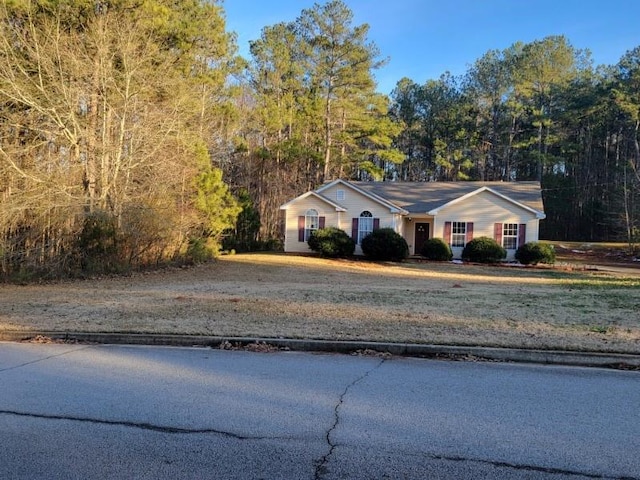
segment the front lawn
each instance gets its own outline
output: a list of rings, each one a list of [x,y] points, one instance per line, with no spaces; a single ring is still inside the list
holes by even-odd
[[[333,260],[311,257],[271,254],[248,254],[222,257],[214,263],[186,269],[167,270],[130,276],[26,286],[0,285],[0,330],[111,332],[129,332],[358,340],[520,347],[638,353],[640,349],[640,275],[618,275],[587,271],[496,267],[419,262],[393,263],[374,263],[361,260]]]

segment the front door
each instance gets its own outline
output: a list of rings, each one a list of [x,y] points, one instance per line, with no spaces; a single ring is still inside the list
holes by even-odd
[[[415,226],[414,251],[414,254],[419,255],[422,247],[424,243],[429,237],[429,223],[416,223]]]

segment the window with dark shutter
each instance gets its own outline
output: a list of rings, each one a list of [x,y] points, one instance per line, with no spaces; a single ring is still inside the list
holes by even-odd
[[[309,209],[306,213],[305,219],[304,230],[304,236],[303,241],[308,241],[308,240],[312,233],[316,231],[319,227],[319,215],[317,210],[313,209]]]
[[[519,225],[518,234],[518,246],[523,246],[526,242],[526,224],[521,224]]]
[[[358,219],[357,240],[357,244],[360,245],[363,238],[364,238],[372,232],[374,228],[374,219],[372,213],[368,211],[363,211]]]
[[[443,238],[446,243],[450,245],[451,243],[451,226],[452,222],[446,222],[444,223],[443,234]]]
[[[300,242],[304,242],[305,240],[304,235],[305,237],[305,216],[299,216],[298,219],[298,241]]]
[[[502,245],[505,249],[510,250],[515,250],[518,245],[518,236],[519,225],[512,223],[504,223],[502,231]]]
[[[502,245],[502,238],[503,224],[501,223],[495,223],[494,228],[494,238],[498,244]]]
[[[468,243],[473,239],[473,228],[474,226],[473,222],[467,222],[466,227],[466,237],[465,242]]]
[[[452,247],[464,247],[466,242],[467,236],[467,228],[468,224],[464,222],[452,222],[451,229],[451,241],[450,243]]]

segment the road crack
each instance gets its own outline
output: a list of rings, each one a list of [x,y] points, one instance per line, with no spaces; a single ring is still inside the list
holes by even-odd
[[[468,462],[484,464],[502,468],[550,474],[559,475],[583,477],[595,479],[608,480],[640,480],[640,477],[620,476],[611,476],[600,474],[596,474],[551,467],[545,467],[532,465],[511,463],[502,461],[473,458],[469,458],[460,456],[455,456],[431,454],[426,455],[435,460],[440,460],[452,462]]]
[[[116,420],[101,419],[86,417],[80,417],[68,415],[61,415],[41,414],[8,410],[0,410],[0,415],[7,415],[40,419],[70,421],[112,426],[121,426],[162,433],[173,434],[214,434],[240,440],[266,440],[287,439],[284,437],[260,436],[248,436],[226,431],[214,429],[197,429],[157,425],[151,423]]]
[[[11,370],[18,369],[23,367],[41,362],[58,357],[64,356],[73,353],[93,347],[91,346],[84,346],[86,347],[77,348],[67,351],[51,355],[20,364],[4,368],[0,368],[0,373]]]
[[[332,433],[336,430],[340,422],[340,410],[344,402],[345,397],[353,387],[366,378],[374,371],[381,367],[385,362],[387,358],[382,358],[377,364],[345,387],[344,391],[340,395],[334,409],[334,419],[333,423],[327,431],[325,437],[329,450],[316,464],[314,479],[319,480],[327,473],[327,465],[337,445],[333,441],[331,438]]]

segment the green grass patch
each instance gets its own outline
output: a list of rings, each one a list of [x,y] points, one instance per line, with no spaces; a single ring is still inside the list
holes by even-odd
[[[630,289],[636,289],[640,288],[640,278],[622,277],[598,277],[576,278],[567,278],[565,277],[562,282],[563,285],[573,288],[580,289],[588,289],[601,290],[625,288]]]

